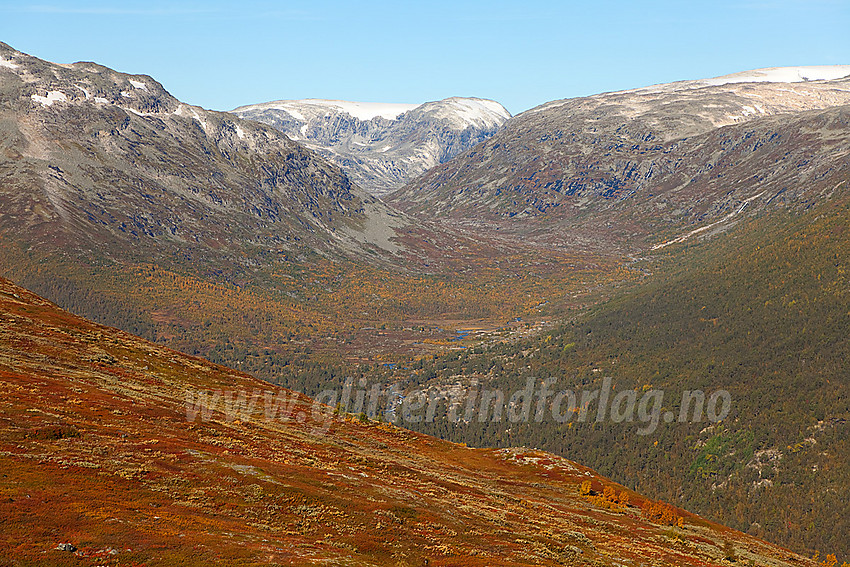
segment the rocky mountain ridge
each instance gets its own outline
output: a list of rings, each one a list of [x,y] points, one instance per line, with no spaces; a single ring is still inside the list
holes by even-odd
[[[0,193],[0,231],[11,240],[25,234],[30,244],[112,253],[118,256],[137,254],[148,258],[198,253],[241,264],[258,254],[292,251],[304,245],[328,253],[348,253],[366,248],[395,252],[393,227],[404,225],[402,217],[359,189],[337,168],[270,127],[180,102],[149,76],[123,74],[93,63],[54,64],[23,54],[2,43],[0,47],[0,174],[4,180]]]
[[[850,102],[850,79],[784,83],[762,82],[724,82],[718,79],[709,85],[688,82],[551,102],[516,116],[493,138],[437,167],[387,198],[388,202],[409,213],[431,218],[437,215],[473,228],[497,228],[503,233],[543,238],[548,245],[591,246],[603,239],[603,247],[642,249],[718,222],[744,207],[758,211],[763,204],[785,201],[793,192],[796,203],[804,203],[808,191],[827,191],[840,182],[837,172],[846,168],[847,106]],[[816,187],[802,182],[810,178],[824,181]],[[823,178],[836,178],[831,187]]]
[[[240,107],[232,111],[237,116],[269,124],[338,164],[359,185],[376,195],[384,195],[398,188],[426,171],[490,137],[500,130],[511,115],[500,104],[486,99],[453,97],[420,105],[365,103],[313,99],[277,101]]]

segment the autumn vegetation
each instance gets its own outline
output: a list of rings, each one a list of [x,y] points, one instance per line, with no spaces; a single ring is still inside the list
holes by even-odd
[[[848,432],[850,391],[846,371],[850,348],[846,331],[850,315],[850,253],[845,245],[850,209],[847,201],[836,200],[803,214],[749,219],[718,240],[665,249],[647,262],[654,276],[568,323],[533,337],[425,360],[411,365],[412,381],[417,385],[473,380],[510,393],[522,388],[528,377],[557,379],[558,388],[598,389],[603,376],[611,376],[618,390],[663,389],[667,394],[663,409],[677,415],[684,390],[729,390],[733,401],[732,412],[722,423],[662,423],[652,436],[636,435],[636,423],[517,423],[414,424],[418,429],[475,446],[531,446],[570,456],[590,465],[623,484],[660,500],[692,508],[717,521],[808,553],[821,549],[850,557],[850,519],[842,499],[850,483]]]
[[[618,565],[624,562],[703,566],[723,561],[723,543],[730,540],[757,565],[815,567],[814,561],[690,515],[685,535],[672,541],[662,526],[627,507],[600,506],[577,494],[584,482],[603,489],[601,498],[611,498],[611,483],[588,468],[551,454],[527,449],[472,449],[343,412],[325,414],[330,421],[313,417],[311,399],[289,392],[294,402],[279,419],[267,420],[261,407],[235,421],[215,409],[208,420],[186,418],[186,391],[233,389],[250,391],[270,386],[243,374],[78,318],[0,278],[0,391],[4,410],[0,416],[0,564],[57,566],[252,565],[302,565],[312,563],[375,565]],[[64,542],[73,545],[71,552],[58,546]]]

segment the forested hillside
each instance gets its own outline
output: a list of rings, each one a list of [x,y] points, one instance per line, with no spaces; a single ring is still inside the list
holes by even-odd
[[[774,216],[748,220],[722,239],[662,251],[644,264],[654,272],[649,281],[545,336],[415,364],[413,383],[469,383],[472,378],[508,392],[523,388],[527,378],[557,378],[557,388],[589,389],[599,386],[604,376],[612,377],[614,389],[664,389],[664,409],[679,415],[679,401],[684,390],[729,391],[732,399],[731,413],[719,423],[660,423],[652,434],[638,435],[639,423],[586,422],[487,423],[450,424],[442,421],[412,426],[477,445],[526,445],[546,449],[590,464],[627,485],[678,502],[687,502],[711,518],[800,550],[831,550],[850,555],[850,522],[844,505],[850,484],[848,425],[850,418],[850,376],[845,362],[850,358],[850,279],[850,253],[846,245],[850,208],[847,198],[813,209],[800,217]]]

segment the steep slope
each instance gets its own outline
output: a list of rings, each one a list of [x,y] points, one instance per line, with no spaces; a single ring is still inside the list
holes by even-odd
[[[293,252],[304,246],[330,253],[363,250],[364,246],[396,252],[393,227],[404,225],[399,216],[353,185],[340,170],[271,128],[179,102],[148,76],[122,74],[92,63],[58,65],[39,60],[0,43],[0,235],[7,240],[23,239],[26,246],[111,254],[120,258],[135,254],[143,258],[205,257],[227,266],[248,264],[265,253]]]
[[[435,166],[487,139],[500,130],[511,115],[499,103],[485,99],[453,97],[444,100],[415,105],[348,102],[311,99],[278,101],[240,107],[231,112],[242,118],[256,120],[271,125],[338,164],[357,184],[376,195],[384,195],[398,188]]]
[[[760,79],[755,71],[748,75],[672,84],[548,103],[514,117],[498,135],[435,169],[388,197],[387,201],[416,216],[441,218],[475,228],[494,228],[550,245],[642,249],[731,216],[745,207],[752,211],[779,203],[799,206],[819,197],[809,190],[829,190],[826,183],[810,184],[848,166],[847,106],[850,102],[850,80],[844,79],[788,83],[734,81]],[[850,71],[841,67],[830,69],[830,77]],[[785,72],[767,76],[786,77]]]
[[[523,449],[477,451],[382,424],[339,415],[293,392],[272,390],[249,377],[83,320],[0,278],[0,463],[3,473],[0,482],[0,562],[4,565],[301,565],[317,563],[347,565],[621,565],[625,563],[686,566],[724,565],[736,560],[759,566],[817,566],[813,561],[676,509],[661,506],[672,520],[644,519],[639,511],[652,504],[575,463],[542,452]],[[586,480],[597,495],[580,496],[579,485]],[[616,490],[619,504],[597,493]]]
[[[526,444],[574,458],[644,493],[656,495],[734,527],[802,551],[830,551],[850,558],[850,509],[845,495],[850,493],[850,378],[846,363],[850,355],[847,329],[850,324],[850,252],[847,229],[850,224],[850,194],[846,182],[838,195],[803,214],[776,213],[745,220],[721,239],[667,246],[639,265],[651,274],[645,281],[569,324],[529,340],[423,364],[414,370],[419,384],[442,384],[441,388],[471,387],[472,379],[509,393],[524,388],[528,378],[558,380],[551,390],[598,391],[605,377],[612,378],[611,409],[616,393],[634,391],[639,399],[647,390],[664,392],[653,430],[639,416],[615,422],[613,410],[596,423],[596,403],[591,401],[591,418],[582,422],[572,415],[567,423],[548,418],[540,423],[468,423],[453,427],[442,422],[412,427],[476,445]],[[701,391],[707,399],[721,389],[730,393],[730,413],[717,423],[702,417],[680,421],[685,391]],[[668,411],[673,420],[661,419]]]

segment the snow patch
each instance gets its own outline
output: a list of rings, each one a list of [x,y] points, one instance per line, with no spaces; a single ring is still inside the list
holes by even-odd
[[[179,104],[178,108],[173,112],[173,115],[190,117],[197,121],[201,126],[206,133],[208,126],[208,122],[204,121],[195,109],[187,106],[183,104]],[[241,129],[237,126],[237,136]],[[188,107],[188,113],[185,111]],[[244,136],[244,130],[243,133]]]
[[[191,113],[193,118],[199,123],[204,131],[207,132],[208,125],[207,122],[202,119],[195,109],[191,108],[189,109]]]
[[[241,127],[238,124],[234,124],[236,133],[237,135],[240,139],[244,139],[245,137],[245,133]]]
[[[111,102],[107,99],[102,97],[94,97],[94,101],[97,103],[102,104],[108,104]]]
[[[753,106],[746,105],[742,105],[741,109],[742,111],[740,115],[727,115],[727,119],[731,122],[737,122],[751,116],[758,114],[767,114],[764,108],[757,104]]]
[[[305,117],[299,111],[294,108],[288,107],[281,107],[280,109],[286,111],[291,116],[297,120],[302,121],[306,121]]]
[[[132,95],[126,91],[121,91],[121,96],[125,98],[132,98]]]
[[[732,74],[698,81],[703,84],[713,86],[735,83],[754,82],[786,82],[790,83],[820,80],[835,80],[850,76],[850,65],[829,65],[827,66],[810,66],[788,67],[767,68],[741,72]]]
[[[49,91],[46,96],[41,96],[35,94],[31,95],[32,100],[39,103],[43,106],[51,106],[55,102],[67,102],[67,96],[63,92],[59,91]]]
[[[134,87],[134,88],[150,92],[149,91],[147,86],[144,82],[133,80],[134,79],[129,79],[130,84]]]
[[[77,88],[83,92],[85,96],[85,99],[88,100],[92,97],[91,96],[88,90],[78,85],[73,85]]]
[[[616,93],[648,93],[652,94],[676,92],[684,90],[743,83],[797,83],[811,81],[829,81],[850,78],[850,65],[827,65],[823,66],[807,66],[764,68],[740,72],[712,78],[678,81],[619,91]],[[537,111],[563,104],[568,101],[563,100],[543,105],[533,111]],[[596,96],[605,96],[612,93],[604,93]]]
[[[465,122],[471,125],[481,125],[487,127],[497,126],[512,116],[500,103],[490,100],[471,98],[452,97],[441,101],[447,105],[457,116]]]
[[[12,69],[16,69],[20,66],[10,61],[7,61],[3,59],[0,59],[0,67],[2,67]]]

